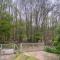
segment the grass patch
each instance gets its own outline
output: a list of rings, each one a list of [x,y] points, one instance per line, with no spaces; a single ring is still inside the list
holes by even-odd
[[[27,56],[21,53],[22,54],[18,54],[14,60],[38,60],[36,58],[31,56]]]

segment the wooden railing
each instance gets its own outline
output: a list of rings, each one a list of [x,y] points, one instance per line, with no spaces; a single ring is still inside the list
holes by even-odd
[[[17,51],[21,52],[28,51],[40,51],[44,50],[44,43],[21,43],[19,44],[0,44],[0,49],[2,52],[5,48],[5,50],[8,49],[6,50],[13,49],[14,49],[15,53]]]

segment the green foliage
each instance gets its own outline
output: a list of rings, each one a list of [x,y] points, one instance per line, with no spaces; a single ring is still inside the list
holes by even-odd
[[[60,50],[59,50],[55,47],[52,48],[46,47],[45,50],[46,51],[51,53],[60,54]]]
[[[10,22],[12,21],[12,16],[9,13],[3,12],[0,13],[0,41],[1,43],[5,43],[5,41],[4,41],[5,39],[3,39],[5,35],[7,37],[7,40],[9,38],[10,35],[10,29],[11,29],[11,26],[12,26]],[[3,40],[2,39],[3,39]]]
[[[0,33],[4,32],[4,33],[9,31],[11,26],[10,21],[11,20],[9,16],[7,16],[5,17],[6,14],[2,16],[4,18],[0,19]],[[7,19],[7,17],[8,17],[8,18]]]
[[[26,27],[24,26],[26,26],[24,21],[23,20],[19,20],[14,24],[12,29],[15,28],[15,31],[14,31],[16,35],[16,39],[17,38],[19,37],[19,41],[20,43],[22,39],[22,41],[27,38],[26,35]]]
[[[53,43],[54,47],[55,45],[57,49],[60,49],[60,26],[57,27],[55,33],[56,31],[55,37]]]
[[[48,46],[45,50],[48,52],[59,54],[60,54],[60,26],[58,26],[55,31],[55,35],[53,43],[54,48],[48,48]]]
[[[39,31],[37,31],[33,34],[32,38],[34,41],[32,42],[37,42],[41,39],[42,35],[43,34]]]

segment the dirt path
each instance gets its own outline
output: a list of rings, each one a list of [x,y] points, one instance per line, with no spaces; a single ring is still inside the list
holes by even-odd
[[[30,56],[36,57],[38,60],[60,60],[58,56],[54,54],[49,53],[42,51],[36,51],[34,52],[24,52],[23,54]],[[0,56],[0,60],[13,60],[14,58],[14,54],[12,55],[2,55]]]
[[[2,55],[0,56],[0,60],[13,60],[14,56],[13,54],[11,55]]]
[[[59,57],[57,55],[49,53],[42,51],[39,51],[35,52],[26,52],[23,54],[36,57],[38,60],[59,60]]]

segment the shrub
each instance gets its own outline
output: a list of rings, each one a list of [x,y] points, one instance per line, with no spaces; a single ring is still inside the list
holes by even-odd
[[[52,48],[46,47],[45,50],[47,52],[58,54],[60,54],[60,50],[58,49],[56,48],[58,47],[54,47]]]

